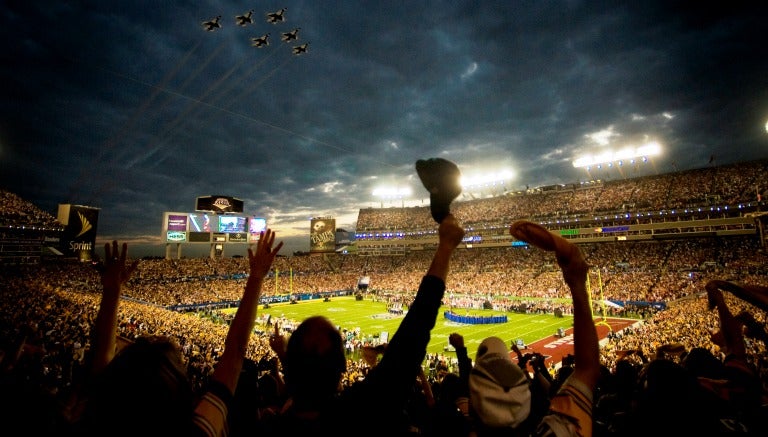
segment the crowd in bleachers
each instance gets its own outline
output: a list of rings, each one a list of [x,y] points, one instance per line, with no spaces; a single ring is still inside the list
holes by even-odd
[[[658,175],[603,181],[599,183],[577,183],[558,185],[549,190],[543,191],[539,188],[533,188],[519,192],[511,192],[501,196],[460,201],[455,204],[454,214],[463,219],[467,227],[487,227],[500,226],[502,233],[512,221],[519,219],[537,219],[593,216],[611,212],[630,212],[657,211],[728,205],[732,207],[741,204],[756,204],[764,199],[763,193],[768,191],[768,161],[755,161],[724,166],[711,167]],[[435,232],[430,222],[428,205],[404,208],[366,208],[360,210],[357,225],[357,233],[387,230]]]
[[[593,268],[590,278],[594,291],[606,299],[621,301],[665,302],[675,300],[697,292],[697,287],[709,278],[736,277],[749,273],[766,275],[766,268],[758,240],[753,236],[737,236],[723,239],[700,238],[687,240],[590,243],[580,245]],[[429,261],[430,251],[413,251],[401,256],[378,257],[332,254],[316,256],[279,257],[274,264],[274,269],[265,285],[264,296],[313,293],[354,289],[360,276],[370,276],[370,290],[399,293],[412,293]],[[498,305],[520,298],[544,298],[555,299],[568,297],[565,287],[552,263],[538,252],[522,247],[458,250],[455,255],[457,262],[450,290],[457,297],[466,298],[491,296]],[[140,262],[135,278],[131,280],[130,297],[162,306],[236,300],[246,277],[244,273],[247,261],[241,258],[192,258],[168,260],[152,259]]]
[[[63,227],[52,214],[42,209],[33,203],[20,197],[16,194],[0,188],[0,227],[20,225],[62,229]]]
[[[704,287],[710,280],[728,280],[768,287],[768,262],[758,235],[721,238],[697,238],[666,241],[590,243],[579,245],[591,269],[588,284],[593,297],[626,303],[623,309],[594,306],[594,312],[609,311],[611,316],[644,315],[642,322],[609,336],[600,348],[600,364],[613,373],[630,361],[639,369],[664,346],[678,345],[670,360],[680,363],[687,352],[701,348],[722,359],[725,355],[709,336],[718,326],[718,314],[711,311]],[[19,381],[42,390],[44,398],[57,402],[50,408],[66,417],[70,396],[83,372],[102,287],[99,271],[90,263],[44,260],[40,265],[3,267],[0,280],[0,361],[4,388],[15,387]],[[118,317],[118,336],[131,340],[147,334],[172,336],[179,344],[187,362],[190,378],[197,389],[205,386],[225,348],[228,324],[219,322],[215,313],[179,313],[165,309],[169,306],[240,300],[249,273],[248,258],[196,258],[175,260],[143,259],[126,285]],[[512,218],[550,215],[562,210],[569,214],[613,210],[625,203],[640,209],[680,207],[714,194],[727,204],[754,200],[756,186],[766,186],[766,163],[750,163],[738,166],[699,170],[626,181],[603,182],[596,187],[457,203],[455,215],[467,218],[465,223],[504,223]],[[454,251],[444,303],[453,307],[480,308],[489,300],[495,309],[523,308],[531,312],[573,311],[566,303],[571,295],[560,270],[546,252],[517,247]],[[360,276],[370,276],[369,290],[390,298],[392,306],[411,303],[434,254],[427,250],[382,257],[343,255],[276,257],[263,285],[263,296],[354,289]],[[399,228],[407,223],[413,228],[435,228],[428,211],[410,208],[361,209],[358,225],[374,229]],[[4,222],[29,221],[54,226],[53,218],[12,194],[0,191],[0,216]],[[615,414],[620,408],[607,401],[620,390],[605,385],[595,398],[595,419],[602,421],[595,433],[611,434],[610,426],[626,431]],[[41,416],[38,396],[28,402],[15,391],[7,391],[3,406],[23,418],[35,419],[40,430],[59,417]],[[251,336],[244,356],[260,368],[276,359],[268,331],[259,330]],[[768,355],[764,341],[746,340],[748,362],[756,369],[763,390],[768,388]],[[343,381],[345,387],[364,379],[371,366],[364,359],[349,358]],[[759,325],[766,324],[765,312],[747,303],[727,297],[733,312],[749,311]],[[635,307],[633,302],[666,303],[663,312]],[[447,364],[442,375],[458,371],[455,359],[428,357]],[[293,328],[292,321],[283,321],[283,326]],[[436,391],[441,381],[432,379]]]

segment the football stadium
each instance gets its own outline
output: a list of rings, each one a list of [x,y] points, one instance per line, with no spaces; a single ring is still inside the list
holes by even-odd
[[[458,198],[450,207],[466,233],[452,256],[444,295],[422,366],[425,377],[436,387],[448,374],[460,374],[460,363],[450,335],[460,334],[472,361],[484,339],[494,335],[521,352],[509,356],[532,374],[542,370],[532,364],[540,358],[552,380],[574,369],[573,308],[570,291],[555,255],[511,236],[510,225],[519,219],[534,222],[580,248],[588,265],[587,288],[600,347],[600,364],[609,373],[628,367],[638,370],[660,358],[683,367],[697,350],[726,363],[733,352],[712,336],[722,323],[705,286],[712,280],[737,284],[722,294],[732,314],[742,316],[744,361],[762,388],[766,382],[765,301],[737,293],[744,286],[753,291],[768,288],[764,192],[768,187],[768,161],[754,161],[636,178],[538,187],[476,199]],[[384,350],[407,315],[438,247],[438,233],[428,206],[360,208],[355,235],[335,235],[332,216],[315,219],[309,225],[310,252],[276,257],[265,278],[243,371],[257,380],[281,368],[272,342],[276,335],[288,340],[303,320],[315,315],[327,316],[341,334],[347,362],[343,387],[362,381],[372,366],[365,351]],[[62,205],[55,215],[10,192],[0,190],[0,272],[3,286],[0,323],[3,372],[38,388],[59,412],[86,370],[93,326],[101,303],[104,264],[94,250],[99,212],[86,206]],[[122,292],[117,319],[118,349],[145,335],[172,337],[181,348],[190,380],[197,389],[206,386],[225,348],[225,341],[249,277],[248,257],[225,255],[227,244],[255,245],[267,224],[238,210],[237,198],[230,198],[223,212],[219,200],[200,199],[195,213],[165,212],[162,225],[168,256],[139,260]],[[184,257],[182,251],[186,244],[210,245],[210,257]],[[696,374],[711,381],[728,379],[726,374]],[[762,389],[756,401],[754,415],[764,410]]]

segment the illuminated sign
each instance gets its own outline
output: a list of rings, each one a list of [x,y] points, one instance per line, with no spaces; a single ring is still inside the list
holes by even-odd
[[[168,232],[167,230],[167,241],[178,242],[182,242],[186,241],[186,232],[178,231],[173,231],[169,230]]]
[[[223,213],[227,212],[232,213],[243,213],[243,200],[228,196],[201,196],[197,198],[196,205],[196,211],[213,211],[219,213]]]
[[[252,234],[258,234],[261,232],[266,230],[266,218],[252,217],[249,222],[249,232]]]
[[[229,241],[232,242],[240,242],[244,243],[248,241],[248,234],[244,232],[239,232],[241,233],[233,233],[229,234]]]
[[[187,215],[168,215],[167,224],[167,229],[170,231],[187,231]]]
[[[310,240],[310,253],[325,252],[333,252],[335,248],[335,219],[330,217],[320,217],[311,219]]]

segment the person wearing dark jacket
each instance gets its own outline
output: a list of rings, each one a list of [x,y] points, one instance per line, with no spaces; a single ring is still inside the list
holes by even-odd
[[[337,328],[325,316],[314,316],[304,320],[290,336],[282,363],[285,382],[289,399],[282,412],[263,423],[261,436],[306,435],[404,435],[409,433],[409,422],[405,410],[423,361],[432,330],[435,325],[444,294],[452,254],[464,237],[464,230],[452,214],[448,214],[438,225],[439,241],[430,266],[422,279],[416,296],[397,330],[390,340],[378,364],[372,368],[363,380],[341,390],[341,378],[346,369],[346,360],[341,336]]]

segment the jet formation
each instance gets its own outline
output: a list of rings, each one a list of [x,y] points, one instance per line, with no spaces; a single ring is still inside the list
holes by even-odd
[[[282,8],[275,11],[266,13],[266,22],[275,25],[285,22],[287,8]],[[242,14],[234,15],[235,24],[240,27],[245,27],[254,25],[254,20],[253,18],[254,10],[250,10]],[[212,18],[207,20],[202,20],[202,25],[205,30],[209,32],[213,32],[222,28],[221,15],[217,15]],[[268,32],[258,36],[250,37],[252,47],[261,48],[269,46],[269,41],[270,33]],[[294,42],[298,40],[300,27],[296,27],[292,30],[280,33],[281,40],[286,43]],[[309,42],[304,44],[292,46],[292,54],[297,55],[307,53]]]

